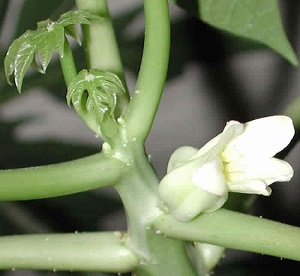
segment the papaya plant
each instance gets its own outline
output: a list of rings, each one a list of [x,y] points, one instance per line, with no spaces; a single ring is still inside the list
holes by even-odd
[[[299,123],[299,100],[292,101],[287,110],[257,118],[250,115],[248,120],[242,123],[235,118],[224,120],[224,130],[202,147],[183,146],[175,149],[170,157],[165,175],[161,178],[155,171],[144,145],[152,128],[166,82],[168,70],[172,71],[170,52],[173,46],[171,36],[173,25],[170,20],[170,6],[176,5],[222,37],[236,43],[243,43],[250,49],[269,48],[295,67],[298,63],[297,57],[284,32],[278,0],[223,0],[193,0],[189,1],[143,0],[143,10],[138,8],[113,22],[107,0],[76,0],[45,3],[45,18],[37,22],[36,27],[20,31],[24,26],[20,25],[16,37],[2,56],[4,65],[2,75],[3,102],[10,100],[15,92],[5,84],[14,85],[20,94],[39,83],[38,73],[45,74],[42,82],[45,86],[54,88],[57,97],[63,98],[68,106],[73,109],[99,140],[99,148],[87,150],[78,158],[66,161],[63,157],[47,164],[29,167],[12,165],[0,171],[0,200],[6,203],[4,211],[27,208],[22,202],[28,202],[36,213],[28,215],[31,220],[29,230],[34,229],[32,221],[44,209],[47,213],[47,200],[60,198],[62,209],[70,208],[75,217],[87,216],[92,224],[82,226],[82,232],[68,233],[47,228],[43,232],[18,235],[18,231],[6,233],[0,237],[0,270],[47,270],[55,272],[89,272],[141,275],[208,275],[215,270],[221,275],[226,275],[221,266],[226,249],[234,249],[268,255],[293,261],[300,261],[300,227],[248,214],[249,209],[257,195],[270,196],[272,192],[270,185],[276,182],[289,182],[295,173],[289,162],[283,160],[297,143]],[[90,191],[111,186],[119,195],[126,217],[127,231],[96,231],[96,222],[100,209],[88,210],[86,214],[76,213],[78,206],[83,207],[96,195],[83,199]],[[144,37],[142,54],[134,90],[128,88],[122,57],[127,61],[117,40],[131,48],[134,43],[121,37],[120,30],[142,11],[144,15]],[[115,199],[97,198],[95,206],[110,210],[120,208]],[[21,14],[28,19],[31,7],[36,9],[41,3],[34,0],[26,0]],[[2,21],[9,2],[4,0],[0,5]],[[248,272],[234,267],[230,274]],[[62,78],[64,82],[64,88],[58,85]],[[58,62],[61,69],[60,78],[57,69]],[[138,56],[136,51],[130,67]],[[68,206],[74,195],[74,202]],[[119,28],[114,29],[114,22]],[[80,46],[84,51],[84,58]]]

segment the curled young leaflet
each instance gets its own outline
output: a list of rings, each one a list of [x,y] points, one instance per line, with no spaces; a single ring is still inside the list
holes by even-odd
[[[228,197],[228,192],[234,192],[265,195],[271,195],[270,183],[289,181],[293,175],[293,169],[286,161],[272,157],[286,147],[290,142],[295,132],[292,120],[286,116],[271,116],[248,122],[244,124],[234,121],[228,122],[222,133],[210,141],[199,150],[192,147],[181,147],[172,154],[168,164],[167,174],[161,181],[159,187],[159,195],[173,216],[181,221],[190,221],[202,212],[212,212],[222,207]]]

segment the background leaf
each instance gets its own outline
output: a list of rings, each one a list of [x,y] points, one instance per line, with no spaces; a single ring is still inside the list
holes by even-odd
[[[173,0],[175,3],[197,16],[206,23],[214,27],[231,33],[235,35],[255,40],[271,48],[285,58],[294,65],[298,64],[297,58],[286,36],[282,26],[281,17],[279,11],[277,0],[202,0]]]

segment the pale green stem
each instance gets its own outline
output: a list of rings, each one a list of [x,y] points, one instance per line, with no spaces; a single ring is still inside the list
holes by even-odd
[[[143,146],[136,142],[132,142],[127,145],[127,154],[131,152],[134,157],[133,163],[127,174],[124,174],[123,178],[115,187],[120,195],[127,215],[128,232],[129,240],[128,245],[139,257],[141,265],[134,271],[135,275],[155,275],[194,276],[195,272],[187,255],[185,249],[185,245],[183,241],[176,240],[167,238],[150,227],[152,220],[156,217],[161,215],[160,204],[160,200],[157,193],[158,180],[143,150]]]
[[[3,201],[26,200],[31,199],[45,198],[72,194],[105,186],[114,185],[119,179],[126,169],[123,163],[117,159],[110,158],[106,158],[101,154],[96,154],[88,157],[72,161],[58,164],[21,169],[6,170],[0,171],[0,200]]]
[[[68,86],[74,77],[76,77],[77,73],[76,65],[75,64],[72,51],[70,46],[67,40],[67,38],[65,38],[64,48],[64,52],[63,57],[60,57],[60,62],[64,78],[67,88]]]
[[[125,76],[124,78],[123,68],[119,51],[115,35],[113,26],[108,8],[107,1],[105,0],[76,0],[76,5],[79,10],[85,10],[90,12],[96,15],[101,16],[102,20],[97,21],[97,20],[92,21],[90,25],[86,25],[82,26],[83,30],[84,38],[84,43],[87,56],[88,62],[89,67],[92,68],[111,72],[116,74],[123,82],[126,88]],[[129,98],[128,93],[127,96]]]
[[[207,214],[202,214],[190,222],[186,223],[182,223],[176,220],[170,215],[163,215],[154,222],[154,227],[163,233],[170,237],[182,240],[202,242],[213,244],[229,248],[259,253],[300,261],[300,228],[261,218],[223,209]]]
[[[0,238],[0,269],[14,269],[41,270],[64,271],[90,271],[122,273],[129,272],[135,269],[138,263],[137,257],[131,250],[126,247],[126,240],[121,232],[105,232],[101,233],[86,233],[64,234],[49,234],[5,236]]]
[[[145,36],[143,56],[134,96],[130,102],[128,110],[125,119],[127,122],[127,127],[128,133],[143,140],[145,140],[151,128],[155,117],[165,82],[168,67],[170,46],[170,29],[168,0],[144,0],[145,18]]]

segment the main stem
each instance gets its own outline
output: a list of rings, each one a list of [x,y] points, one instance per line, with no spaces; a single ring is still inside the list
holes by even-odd
[[[144,141],[151,127],[158,105],[165,80],[168,62],[169,44],[169,23],[168,0],[145,0],[146,32],[144,54],[137,86],[138,93],[134,96],[128,112],[120,124],[120,139],[116,138],[111,145],[113,154],[127,163],[127,170],[115,187],[121,197],[128,218],[128,245],[139,257],[139,267],[134,271],[135,275],[179,275],[194,276],[195,272],[185,250],[185,243],[181,241],[170,239],[153,230],[150,226],[153,219],[161,215],[160,202],[157,192],[158,180],[144,151]],[[85,41],[90,67],[113,72],[121,76],[122,69],[111,26],[106,0],[76,0],[79,9],[87,10],[103,17],[104,22],[94,22],[84,30]]]
[[[160,201],[157,192],[158,180],[144,152],[143,145],[137,142],[133,142],[127,145],[126,153],[131,152],[132,156],[131,171],[129,171],[115,187],[120,195],[126,211],[128,225],[129,247],[139,256],[140,264],[135,272],[135,275],[167,275],[182,276],[180,275],[192,276],[196,275],[194,270],[185,250],[185,244],[183,241],[171,239],[164,236],[159,232],[151,228],[151,224],[153,220],[162,214],[160,207]]]

